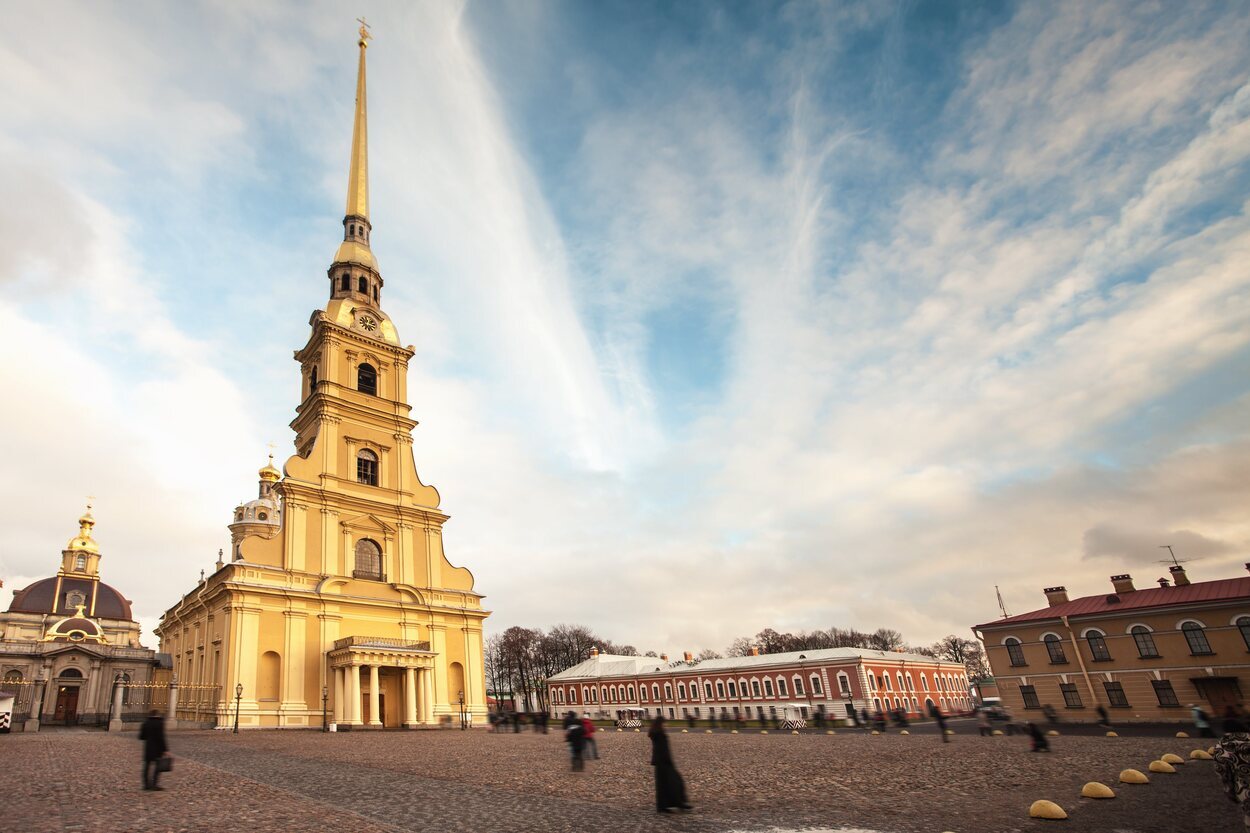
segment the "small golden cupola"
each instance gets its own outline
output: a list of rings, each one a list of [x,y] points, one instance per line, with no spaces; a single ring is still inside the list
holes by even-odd
[[[70,540],[62,552],[63,556],[62,573],[86,576],[98,576],[100,553],[98,545],[92,535],[95,520],[91,513],[91,505],[87,504],[87,509],[78,520],[79,526],[79,533]]]
[[[77,604],[75,614],[57,621],[45,632],[44,641],[94,642],[102,644],[108,642],[103,631],[97,622],[86,616],[84,604]]]

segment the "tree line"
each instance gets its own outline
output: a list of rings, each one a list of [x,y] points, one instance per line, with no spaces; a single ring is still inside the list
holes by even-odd
[[[601,653],[625,656],[658,656],[651,649],[642,654],[632,645],[615,643],[596,634],[585,626],[561,624],[545,630],[515,626],[487,638],[484,647],[485,674],[489,689],[497,694],[511,693],[522,710],[548,710],[546,679],[589,658],[591,648],[597,648]],[[786,634],[767,627],[754,636],[735,639],[723,654],[729,657],[748,656],[754,648],[763,654],[845,647],[893,651],[902,650],[965,665],[969,680],[974,680],[989,676],[989,668],[979,642],[952,634],[928,646],[908,646],[899,631],[883,628],[870,632],[833,627]],[[721,658],[722,654],[706,648],[695,656],[700,660]]]

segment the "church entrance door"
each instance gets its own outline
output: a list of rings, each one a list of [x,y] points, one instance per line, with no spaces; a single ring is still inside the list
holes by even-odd
[[[61,685],[58,689],[53,721],[66,725],[75,725],[77,721],[77,705],[80,690],[78,686],[69,686]]]

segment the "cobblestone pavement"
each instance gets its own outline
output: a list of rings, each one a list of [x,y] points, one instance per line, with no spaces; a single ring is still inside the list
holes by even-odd
[[[177,761],[158,794],[141,791],[136,735],[91,732],[0,735],[0,759],[7,763],[8,797],[0,811],[0,831],[34,832],[291,831],[537,833],[541,831],[707,831],[827,828],[859,828],[890,833],[1063,830],[1177,833],[1242,829],[1238,808],[1224,798],[1210,762],[1190,762],[1173,775],[1151,775],[1151,785],[1131,787],[1114,783],[1121,768],[1146,769],[1150,761],[1169,751],[1184,755],[1207,742],[1169,738],[1056,737],[1051,755],[1031,754],[1024,739],[959,734],[943,745],[935,735],[792,734],[709,734],[671,729],[673,752],[697,809],[690,815],[659,816],[654,812],[646,733],[603,731],[597,734],[602,760],[588,762],[585,773],[571,773],[559,733],[492,734],[480,731],[318,733],[301,731],[175,732],[169,736]],[[1027,806],[1038,797],[1057,801],[1071,816],[1063,823],[1030,820]],[[1099,802],[1078,798],[1081,784],[1091,779],[1110,784],[1120,797]]]

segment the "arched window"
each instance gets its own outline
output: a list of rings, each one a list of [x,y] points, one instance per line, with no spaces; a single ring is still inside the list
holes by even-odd
[[[372,486],[378,486],[378,456],[369,449],[362,449],[357,456],[357,478],[359,483]]]
[[[1092,630],[1087,632],[1086,639],[1094,661],[1110,661],[1111,657],[1106,643],[1105,636],[1102,632]]]
[[[339,287],[340,291],[348,291],[350,284],[350,278],[349,274],[345,272],[340,276]]]
[[[915,691],[913,678],[910,672],[906,676],[907,690]],[[813,680],[818,679],[814,677]]]
[[[1182,629],[1188,644],[1191,654],[1195,655],[1212,654],[1211,648],[1203,627],[1200,623],[1192,621],[1182,623]]]
[[[1047,634],[1042,638],[1045,644],[1052,664],[1063,664],[1067,663],[1066,657],[1061,640],[1056,634]]]
[[[1142,625],[1138,625],[1131,628],[1131,633],[1135,641],[1140,657],[1145,658],[1152,658],[1160,656],[1155,645],[1153,638],[1149,629]]]
[[[309,379],[309,394],[315,393],[316,388],[318,381],[318,375],[316,367],[314,367],[310,370]]]
[[[377,395],[377,371],[373,366],[367,363],[361,363],[358,369],[358,390],[363,393],[375,396]]]
[[[368,290],[367,279],[362,276],[358,278],[358,291],[361,293],[368,294]]]
[[[81,554],[76,557],[75,565],[75,569],[79,571],[85,571],[86,567],[86,556]]]
[[[1239,630],[1248,649],[1250,649],[1250,617],[1243,616],[1236,619],[1235,623]]]
[[[349,236],[356,236],[356,226],[352,223],[349,227]]]
[[[5,683],[20,683],[23,678],[21,671],[17,670],[11,670],[5,673],[4,680]]]
[[[377,580],[381,580],[382,576],[381,561],[381,550],[377,543],[369,539],[360,539],[355,546],[355,568],[352,577]]]
[[[129,705],[131,700],[131,690],[130,688],[131,678],[129,674],[122,674],[119,683],[122,687],[122,705]]]
[[[379,300],[379,291],[376,285],[373,288],[373,298],[375,302]]]
[[[1011,666],[1023,666],[1027,665],[1019,638],[1009,637],[1003,642],[1008,652]]]

